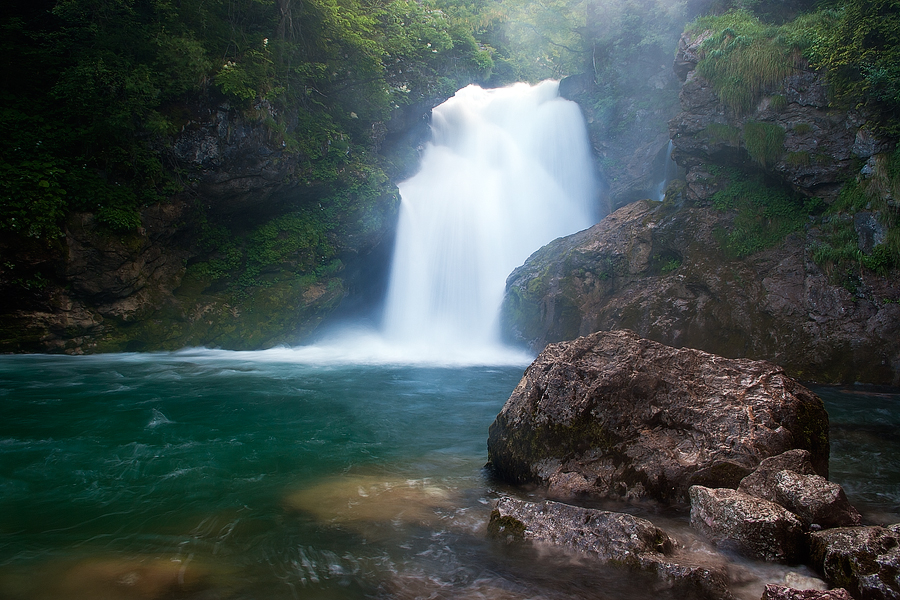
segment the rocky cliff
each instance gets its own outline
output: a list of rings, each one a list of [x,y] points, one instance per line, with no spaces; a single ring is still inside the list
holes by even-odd
[[[681,111],[669,122],[675,157],[684,177],[670,185],[664,201],[640,201],[618,210],[589,230],[556,241],[537,252],[508,278],[502,325],[507,338],[539,350],[548,343],[603,330],[628,328],[647,338],[674,346],[697,348],[725,356],[767,359],[782,365],[796,378],[827,382],[900,383],[900,292],[893,263],[879,259],[888,230],[883,212],[897,209],[889,173],[895,139],[875,136],[858,110],[837,110],[828,104],[828,88],[820,73],[800,68],[764,91],[750,111],[735,111],[723,102],[712,85],[695,71],[703,33],[683,36],[673,70],[684,80],[680,93]],[[878,189],[879,200],[842,212],[832,208],[849,183],[861,189]],[[842,240],[844,260],[836,259],[837,237]]]
[[[69,353],[171,349],[197,345],[247,350],[297,341],[308,335],[354,286],[366,285],[361,276],[385,263],[383,251],[395,221],[397,201],[394,185],[363,170],[367,161],[345,160],[329,173],[300,153],[286,151],[283,139],[267,122],[273,108],[264,102],[250,110],[238,110],[222,102],[195,106],[182,129],[162,152],[182,176],[184,191],[159,204],[152,204],[140,210],[141,227],[124,234],[111,231],[89,213],[76,213],[67,220],[62,236],[49,243],[11,235],[0,242],[6,260],[0,268],[0,351],[63,352]],[[366,151],[416,155],[408,147],[418,141],[429,106],[412,107],[393,124],[375,123]],[[350,151],[338,142],[324,153]],[[394,176],[407,166],[399,159]]]

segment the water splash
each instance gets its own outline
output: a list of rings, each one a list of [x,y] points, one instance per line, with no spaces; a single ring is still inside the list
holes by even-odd
[[[517,84],[508,88],[485,90],[473,85],[465,88],[433,111],[433,140],[425,149],[419,173],[399,186],[402,200],[397,240],[383,327],[385,339],[401,346],[467,350],[499,346],[499,312],[507,275],[537,249],[556,238],[586,228],[593,223],[596,186],[584,120],[576,103],[558,97],[558,82],[547,81],[535,86]]]
[[[147,425],[147,428],[155,428],[164,425],[171,424],[174,422],[169,419],[157,408],[153,408],[151,418]]]
[[[504,346],[499,339],[499,315],[507,276],[539,248],[557,238],[589,227],[596,220],[597,186],[584,119],[577,104],[558,96],[558,82],[546,81],[534,86],[519,84],[505,88],[485,90],[471,84],[433,110],[432,139],[423,152],[419,173],[399,185],[402,202],[384,319],[379,330],[361,329],[352,325],[334,329],[318,344],[274,351],[288,360],[321,364],[426,364],[447,366],[528,364],[534,357],[521,349]]]

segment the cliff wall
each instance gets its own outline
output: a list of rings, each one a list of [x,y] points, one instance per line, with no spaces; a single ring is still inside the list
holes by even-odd
[[[265,121],[274,109],[264,102],[247,111],[222,103],[196,104],[182,129],[161,151],[183,180],[184,190],[162,203],[151,204],[140,210],[140,227],[126,233],[110,231],[93,213],[79,212],[68,217],[61,236],[50,241],[7,235],[0,243],[5,262],[0,267],[0,351],[59,352],[71,353],[173,349],[189,346],[253,349],[302,340],[357,286],[377,286],[383,275],[398,202],[394,185],[364,169],[367,162],[395,160],[392,175],[401,177],[426,129],[427,103],[396,111],[396,123],[373,123],[365,160],[344,160],[330,173],[300,153],[285,151],[283,140]],[[339,147],[327,152],[350,154],[349,147]]]
[[[675,159],[683,176],[670,184],[663,201],[645,199],[618,209],[596,226],[543,247],[509,277],[503,311],[505,337],[539,351],[547,344],[602,330],[631,329],[640,335],[672,346],[697,348],[725,356],[771,360],[784,366],[791,375],[810,381],[900,384],[900,287],[895,264],[885,254],[885,240],[891,233],[884,211],[896,211],[895,184],[891,179],[895,140],[875,134],[865,114],[854,108],[840,110],[829,104],[829,89],[821,73],[802,67],[768,87],[749,111],[736,111],[723,102],[711,83],[696,72],[700,44],[708,32],[683,35],[673,69],[682,81],[679,112],[669,123]],[[878,192],[878,201],[846,206],[848,190]],[[770,149],[755,143],[761,132],[776,138]],[[837,256],[838,238],[845,258]]]

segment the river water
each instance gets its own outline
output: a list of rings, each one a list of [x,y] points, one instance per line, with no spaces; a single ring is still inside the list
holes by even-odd
[[[487,429],[522,374],[522,366],[306,365],[289,350],[249,353],[198,350],[175,353],[91,356],[4,356],[0,364],[0,599],[255,598],[650,598],[659,596],[620,572],[581,568],[577,560],[496,545],[484,535],[493,499],[505,490],[484,475]],[[870,521],[896,522],[900,490],[900,395],[856,389],[842,390],[820,389],[832,417],[832,478],[842,484]],[[683,512],[659,515],[676,533],[688,531]],[[784,572],[750,564],[761,577],[778,578]]]

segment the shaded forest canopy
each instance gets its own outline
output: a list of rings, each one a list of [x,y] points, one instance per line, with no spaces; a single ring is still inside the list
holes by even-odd
[[[878,128],[894,137],[900,130],[900,3],[896,0],[829,0],[822,2],[612,0],[219,0],[37,0],[6,3],[2,9],[2,98],[0,102],[0,232],[49,244],[63,236],[65,219],[74,212],[92,213],[110,235],[125,235],[141,226],[140,209],[192,190],[190,175],[172,154],[170,145],[200,104],[223,104],[261,121],[287,154],[305,166],[298,176],[324,185],[321,215],[281,214],[251,233],[242,249],[222,226],[200,219],[199,239],[216,257],[203,264],[203,275],[214,280],[237,268],[251,286],[260,267],[307,248],[306,270],[328,270],[336,250],[327,238],[349,211],[394,191],[391,182],[403,168],[377,152],[372,129],[404,106],[438,100],[471,82],[491,86],[579,74],[591,76],[595,111],[610,112],[631,81],[644,75],[635,60],[669,61],[686,20],[707,13],[687,27],[714,31],[699,67],[727,103],[742,111],[764,83],[802,60],[828,73],[836,105],[864,108]],[[285,234],[302,240],[294,245],[284,242]]]

